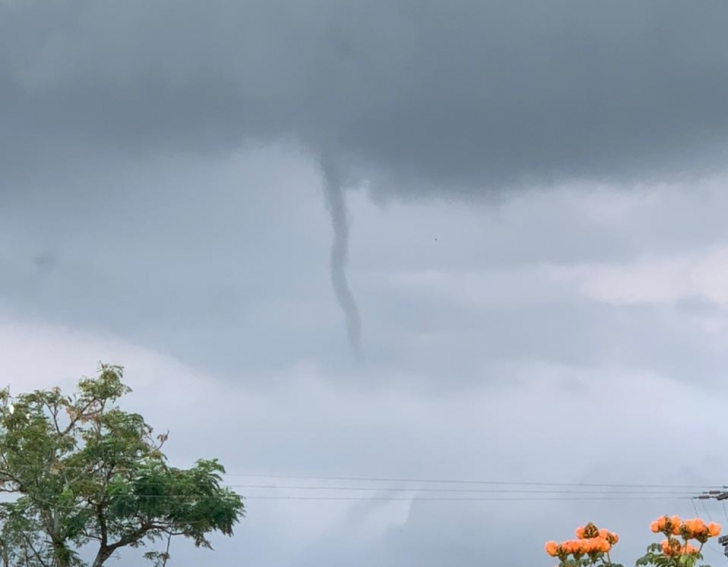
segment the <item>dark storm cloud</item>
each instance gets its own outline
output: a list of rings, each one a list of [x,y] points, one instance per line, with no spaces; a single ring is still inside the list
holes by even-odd
[[[432,0],[252,0],[247,2],[171,0],[104,2],[63,0],[59,2],[10,2],[0,6],[0,117],[4,160],[27,166],[55,144],[103,147],[135,152],[174,151],[217,152],[248,140],[296,139],[315,152],[333,145],[354,164],[404,182],[390,185],[397,192],[441,185],[490,187],[529,182],[546,183],[578,177],[631,181],[679,173],[694,174],[721,165],[728,129],[724,103],[728,95],[728,37],[724,32],[728,4],[716,0],[694,4],[675,0],[636,2],[460,0],[445,3]]]

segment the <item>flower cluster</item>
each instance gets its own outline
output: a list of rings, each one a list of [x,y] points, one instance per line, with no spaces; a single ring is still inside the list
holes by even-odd
[[[678,516],[663,516],[652,522],[650,527],[652,532],[665,534],[666,538],[658,545],[651,546],[646,557],[646,564],[648,564],[660,555],[678,561],[685,557],[692,557],[696,560],[702,557],[701,552],[704,544],[712,537],[718,536],[721,531],[721,526],[712,522],[707,524],[699,518],[683,520]],[[699,545],[693,545],[690,541],[697,541]]]
[[[664,516],[651,523],[650,528],[653,533],[663,534],[666,538],[660,543],[651,544],[647,549],[647,553],[637,561],[637,566],[682,567],[688,566],[699,567],[698,562],[702,560],[701,553],[704,545],[710,538],[717,537],[721,531],[721,525],[712,522],[708,524],[699,518],[683,520],[678,516]],[[545,550],[548,555],[559,559],[561,567],[619,567],[611,561],[610,552],[619,539],[617,535],[605,529],[599,529],[592,522],[576,529],[576,538],[559,543],[552,541],[546,543]]]
[[[563,564],[571,555],[576,561],[585,556],[589,556],[594,559],[608,553],[619,540],[618,535],[605,529],[600,529],[592,523],[590,523],[576,529],[576,535],[577,539],[569,540],[559,543],[552,541],[546,543],[545,549],[548,555],[559,558]]]
[[[680,536],[687,541],[693,539],[703,544],[707,542],[709,538],[718,536],[721,531],[721,527],[718,523],[713,523],[706,524],[702,519],[698,518],[687,520],[683,520],[678,516],[664,516],[654,521],[650,526],[652,533],[664,533],[669,539],[673,536]]]
[[[676,539],[666,539],[661,542],[662,553],[666,556],[673,557],[679,557],[685,555],[696,555],[700,553],[700,549],[688,543],[682,544]]]

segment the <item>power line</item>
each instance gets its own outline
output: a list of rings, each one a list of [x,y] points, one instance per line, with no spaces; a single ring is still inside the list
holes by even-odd
[[[577,491],[521,490],[472,490],[358,487],[301,487],[287,486],[283,487],[256,485],[221,485],[221,488],[227,488],[246,500],[329,500],[352,501],[366,500],[381,501],[401,500],[406,501],[565,501],[573,500],[580,501],[643,501],[647,500],[662,501],[691,500],[695,507],[695,500],[700,499],[693,494],[682,492],[623,492]],[[144,492],[133,492],[123,496],[122,499],[139,500],[148,500],[152,499],[197,501],[200,496],[187,494],[164,494]],[[245,488],[267,492],[269,494],[242,494],[232,488]],[[289,491],[303,491],[303,494],[276,494],[278,490]],[[371,492],[366,496],[356,496],[345,493],[358,491]],[[334,491],[340,494],[322,496],[319,491]],[[390,496],[381,496],[382,492],[395,493]],[[404,492],[414,493],[406,496],[395,495]],[[420,496],[421,491],[435,496]],[[451,496],[459,493],[463,496]],[[486,493],[490,496],[478,496]]]
[[[354,476],[350,477],[338,476],[301,476],[274,474],[224,473],[224,476],[231,476],[247,478],[318,481],[365,482],[413,483],[432,484],[452,484],[518,486],[552,486],[577,487],[626,488],[634,488],[647,489],[651,488],[678,489],[685,489],[697,491],[703,489],[724,489],[728,487],[721,485],[685,485],[651,484],[603,483],[569,482],[523,481],[505,481],[493,480],[425,478],[395,478]]]
[[[477,493],[500,494],[543,494],[622,495],[644,495],[645,491],[578,490],[562,489],[542,490],[497,488],[485,489],[461,489],[422,487],[412,486],[390,487],[334,486],[313,486],[279,485],[241,484],[226,484],[222,485],[231,488],[274,490],[300,490],[323,491],[355,491],[378,492],[417,492],[440,493],[462,493],[466,494]],[[695,493],[687,491],[648,491],[647,494],[654,495],[676,495],[690,497]]]
[[[630,498],[622,497],[538,497],[524,497],[520,498],[510,497],[387,497],[376,497],[300,496],[246,496],[244,500],[317,501],[448,501],[471,502],[484,501],[497,502],[524,502],[547,501],[645,501],[653,500],[658,501],[691,500],[689,496],[663,497],[634,497]]]
[[[483,479],[414,478],[408,477],[329,476],[315,475],[258,474],[248,473],[223,472],[218,474],[222,477],[300,481],[378,483],[444,484],[465,485],[500,486],[562,487],[569,488],[608,488],[659,489],[666,489],[698,491],[709,491],[716,494],[728,490],[728,486],[719,484],[669,484],[623,483],[615,482],[609,483],[549,481],[514,481]],[[63,465],[62,471],[81,471],[88,470],[89,476],[95,473],[86,466]],[[37,466],[27,466],[19,465],[16,469],[36,470]],[[232,484],[228,486],[237,486]]]
[[[703,508],[709,521],[712,522],[713,520],[709,511],[706,505],[704,500],[700,500]]]

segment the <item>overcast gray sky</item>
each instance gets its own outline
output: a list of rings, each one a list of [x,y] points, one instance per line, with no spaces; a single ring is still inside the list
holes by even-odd
[[[0,381],[20,390],[63,383],[93,373],[99,360],[123,364],[135,392],[129,403],[161,429],[171,429],[170,454],[178,465],[217,455],[228,468],[230,485],[315,483],[248,478],[243,474],[463,479],[533,482],[702,485],[728,482],[724,400],[728,336],[727,114],[728,82],[728,4],[718,0],[629,2],[452,0],[205,0],[0,0]],[[396,494],[399,500],[258,500],[253,497],[303,493],[238,486],[250,498],[248,514],[233,540],[219,541],[215,554],[174,547],[176,564],[261,567],[366,566],[401,567],[486,564],[549,565],[542,541],[568,538],[574,526],[592,519],[620,532],[625,565],[647,544],[649,521],[662,513],[695,514],[690,501],[423,501],[430,492]],[[360,353],[353,353],[329,271],[333,236],[361,322]],[[334,272],[339,300],[348,298],[339,263]],[[699,511],[728,522],[722,507]],[[348,496],[390,496],[394,493],[359,491]],[[712,547],[714,566],[724,561]]]

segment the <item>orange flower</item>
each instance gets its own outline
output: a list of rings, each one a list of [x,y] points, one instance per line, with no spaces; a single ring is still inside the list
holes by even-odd
[[[651,526],[651,529],[656,533],[669,531],[671,528],[670,518],[667,516],[663,516],[654,521]]]
[[[558,555],[558,549],[559,547],[556,541],[550,541],[545,544],[545,550],[548,555],[554,557]]]
[[[676,515],[671,517],[669,522],[671,526],[671,531],[673,535],[679,535],[682,527],[682,522],[680,517]]]
[[[709,536],[708,528],[704,521],[699,518],[684,521],[680,534],[687,538],[694,538],[706,542]]]
[[[676,539],[666,539],[661,542],[662,551],[665,556],[675,557],[683,555],[693,555],[699,552],[697,548],[690,544],[680,545],[680,542]]]
[[[611,548],[611,544],[609,542],[606,538],[599,537],[592,540],[593,544],[593,552],[599,552],[604,553],[609,552]]]
[[[585,537],[585,527],[583,526],[581,526],[577,528],[575,532],[577,538],[580,539],[584,539]]]
[[[582,540],[568,540],[561,544],[562,549],[568,554],[578,555],[584,553],[584,545]]]
[[[671,556],[680,555],[680,542],[675,539],[666,539],[661,542],[662,551],[664,555]]]
[[[616,533],[612,532],[608,533],[608,534],[606,538],[608,542],[612,545],[614,545],[619,542],[619,537]]]
[[[711,522],[707,527],[708,532],[710,537],[714,537],[718,536],[721,532],[721,526],[715,522]]]

